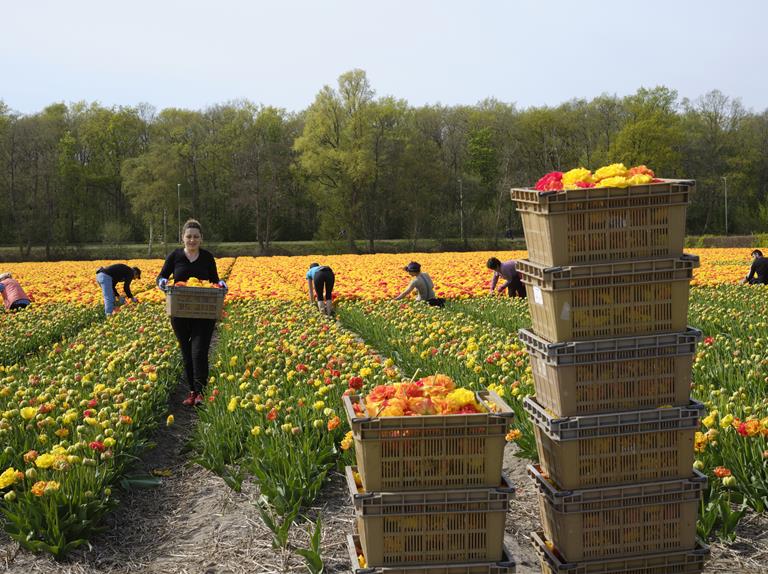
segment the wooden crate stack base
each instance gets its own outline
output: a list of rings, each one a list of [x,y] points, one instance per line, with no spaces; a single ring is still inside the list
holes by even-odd
[[[514,571],[514,564],[504,549],[504,525],[510,499],[515,489],[501,474],[506,433],[513,411],[494,392],[476,392],[476,398],[488,411],[484,413],[457,415],[435,415],[400,417],[371,417],[359,396],[344,396],[343,401],[355,444],[357,467],[347,467],[346,474],[349,492],[354,506],[357,532],[353,571],[361,572],[443,574],[502,574]],[[365,555],[365,569],[355,562],[358,555]]]
[[[528,473],[535,481],[544,533],[567,561],[573,562],[694,549],[696,540],[696,523],[700,497],[707,483],[706,476],[692,469],[691,478],[576,490],[560,490],[555,487],[537,465],[528,465]]]
[[[535,532],[531,534],[535,552],[539,558],[543,574],[701,574],[704,568],[705,562],[710,552],[709,547],[699,541],[693,550],[674,551],[638,556],[630,556],[600,560],[583,561],[574,563],[565,561],[554,546],[542,532]]]
[[[375,493],[368,493],[358,487],[354,479],[355,467],[346,467],[345,471],[349,491],[355,510],[357,530],[368,563],[377,566],[405,566],[413,564],[444,563],[496,562],[502,560],[505,519],[509,503],[515,490],[505,476],[495,489],[464,489]]]
[[[360,541],[359,536],[347,535],[347,545],[353,574],[516,574],[516,562],[509,550],[504,547],[501,560],[493,562],[438,564],[380,567],[360,566],[360,556],[365,557]]]

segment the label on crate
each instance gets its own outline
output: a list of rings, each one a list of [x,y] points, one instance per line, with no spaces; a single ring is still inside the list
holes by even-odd
[[[543,298],[541,288],[537,286],[533,286],[533,294],[534,300],[536,304],[543,305]]]
[[[564,321],[568,321],[570,319],[570,315],[571,307],[569,303],[564,303],[562,307],[560,315],[560,319]]]

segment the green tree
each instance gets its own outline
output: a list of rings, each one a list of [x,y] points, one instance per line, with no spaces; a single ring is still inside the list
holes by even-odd
[[[337,91],[326,85],[318,94],[307,112],[303,133],[296,139],[295,148],[300,154],[300,166],[306,175],[310,191],[319,208],[321,236],[332,237],[345,233],[351,247],[355,247],[354,241],[363,231],[362,222],[366,206],[367,191],[374,182],[376,168],[371,146],[372,136],[372,105],[374,93],[363,70],[354,70],[339,76]]]
[[[635,94],[624,99],[628,119],[615,137],[611,145],[611,154],[615,161],[621,161],[628,166],[643,164],[652,167],[657,173],[666,177],[682,177],[682,148],[684,136],[680,117],[677,113],[677,92],[664,87],[649,89],[642,88]]]
[[[133,210],[147,226],[149,231],[148,255],[152,255],[152,248],[156,229],[162,230],[164,252],[168,251],[167,245],[169,238],[174,244],[177,240],[177,229],[173,216],[177,207],[177,185],[182,170],[181,159],[165,144],[157,143],[151,145],[147,152],[138,157],[124,160],[121,171],[123,189],[131,204]]]

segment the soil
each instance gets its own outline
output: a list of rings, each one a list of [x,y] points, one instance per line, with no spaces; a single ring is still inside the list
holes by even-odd
[[[81,548],[62,562],[24,551],[0,533],[0,570],[12,574],[125,574],[132,573],[175,574],[259,574],[307,571],[294,548],[308,548],[310,523],[294,527],[289,552],[283,553],[272,549],[270,533],[261,520],[255,507],[259,489],[247,482],[240,493],[233,491],[219,477],[190,461],[191,453],[186,446],[196,419],[192,409],[180,405],[187,390],[179,386],[170,401],[169,410],[175,417],[175,425],[158,429],[154,437],[156,447],[146,453],[135,469],[136,474],[169,471],[159,487],[122,492],[119,508],[105,519],[105,531],[92,540],[91,548]],[[527,462],[514,456],[514,446],[509,445],[505,458],[505,472],[518,488],[507,519],[505,543],[518,564],[517,574],[540,573],[538,562],[530,544],[529,533],[538,528],[538,513],[534,490],[525,470]],[[337,574],[351,572],[345,537],[353,531],[353,511],[348,499],[345,482],[341,474],[333,473],[321,496],[307,513],[311,517],[322,516],[322,552],[327,574]],[[738,539],[731,545],[714,544],[705,573],[757,574],[765,571],[764,564],[768,557],[768,520],[753,514],[741,522]]]

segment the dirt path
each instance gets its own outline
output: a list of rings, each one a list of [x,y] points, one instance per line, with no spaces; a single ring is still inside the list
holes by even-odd
[[[284,565],[288,572],[306,572],[301,559],[290,551],[285,564],[282,556],[271,548],[270,534],[263,525],[253,504],[258,494],[257,488],[245,483],[243,493],[235,493],[219,477],[189,461],[191,454],[185,447],[196,419],[193,411],[179,404],[187,391],[180,384],[171,398],[168,410],[176,416],[174,426],[159,428],[154,437],[157,446],[146,453],[136,469],[137,473],[170,469],[170,476],[162,478],[162,485],[156,488],[126,492],[118,509],[106,519],[104,532],[93,540],[92,547],[76,551],[66,562],[58,563],[49,557],[21,551],[4,535],[0,534],[0,571],[16,574],[121,574],[136,573],[167,574],[271,574],[281,572]],[[525,462],[514,457],[511,445],[505,455],[505,472],[518,489],[508,514],[506,544],[518,561],[517,574],[531,574],[541,572],[527,535],[539,525],[534,489],[525,473]],[[316,504],[306,512],[312,517],[323,516],[323,553],[327,574],[342,574],[350,571],[345,536],[353,530],[353,514],[343,477],[335,472]],[[730,549],[717,545],[705,573],[756,574],[765,570],[759,567],[768,557],[768,521],[751,516],[740,529],[741,538]],[[306,548],[308,537],[302,528],[295,528],[293,545]]]

